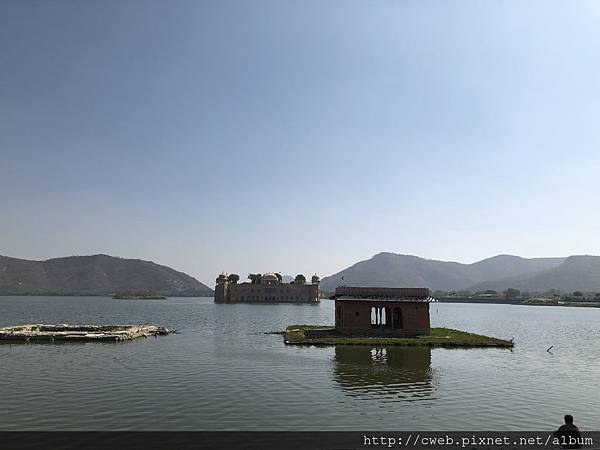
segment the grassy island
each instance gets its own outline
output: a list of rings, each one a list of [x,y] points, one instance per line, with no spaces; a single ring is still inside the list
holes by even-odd
[[[447,328],[431,328],[431,335],[407,338],[397,337],[362,336],[350,336],[337,332],[333,326],[293,325],[287,328],[284,334],[285,343],[291,345],[313,345],[317,346],[338,345],[367,345],[386,346],[390,345],[409,346],[450,347],[450,348],[489,347],[513,348],[513,340],[505,340]],[[308,330],[319,330],[319,337],[307,337],[304,332]]]

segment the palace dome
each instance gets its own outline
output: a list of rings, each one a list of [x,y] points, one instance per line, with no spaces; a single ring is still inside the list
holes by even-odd
[[[276,275],[272,273],[265,273],[264,275],[263,273],[262,280],[264,282],[277,282],[279,281]]]

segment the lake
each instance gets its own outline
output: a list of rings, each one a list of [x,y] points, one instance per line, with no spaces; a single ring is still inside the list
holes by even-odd
[[[332,324],[334,315],[333,302],[325,299],[320,305],[278,305],[214,304],[211,298],[175,298],[153,301],[84,297],[0,297],[0,326],[29,323],[152,323],[180,330],[180,334],[121,343],[0,344],[0,430],[448,430],[543,430],[556,428],[565,413],[571,413],[583,430],[600,429],[600,309],[486,304],[431,304],[431,326],[445,326],[515,340],[515,349],[459,349],[340,347],[321,348],[284,346],[281,335],[264,334],[294,324]]]

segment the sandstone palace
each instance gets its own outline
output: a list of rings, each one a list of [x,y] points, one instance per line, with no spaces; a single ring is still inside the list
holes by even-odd
[[[321,297],[319,276],[315,275],[311,278],[311,283],[307,285],[306,278],[302,275],[297,275],[294,280],[289,283],[283,283],[281,274],[273,273],[251,274],[247,277],[252,282],[239,283],[239,276],[235,274],[226,275],[222,274],[216,279],[215,302],[266,303],[312,303],[319,302]]]

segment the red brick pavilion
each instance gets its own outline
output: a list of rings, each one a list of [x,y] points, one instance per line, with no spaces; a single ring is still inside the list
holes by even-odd
[[[367,335],[416,336],[430,334],[430,326],[429,303],[433,300],[429,295],[429,289],[423,288],[338,287],[331,298],[335,300],[335,322],[336,330],[344,334]]]

